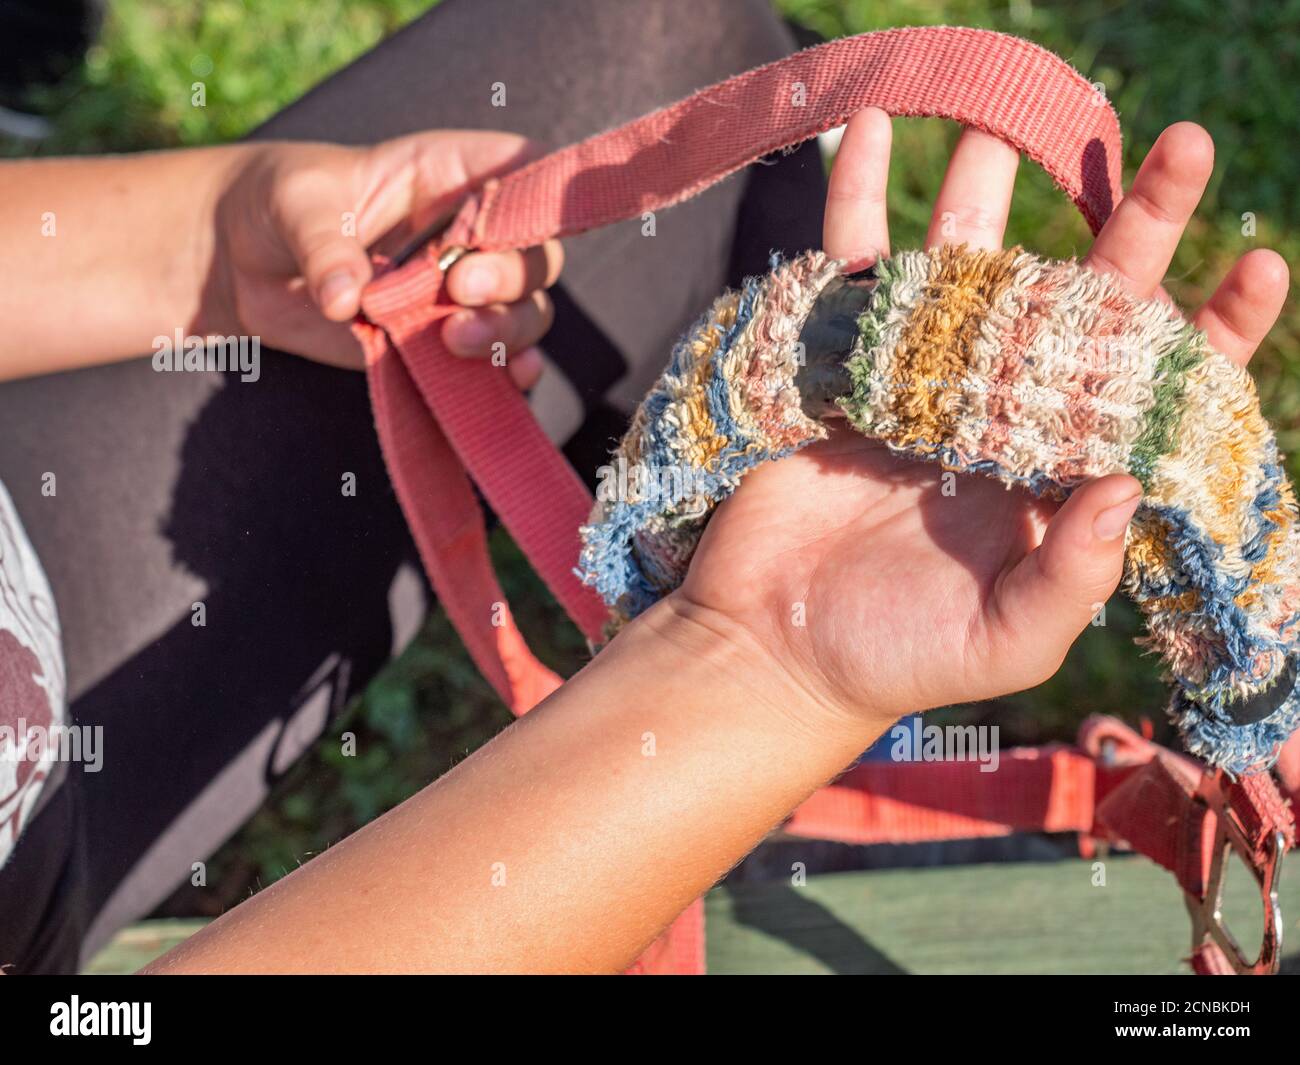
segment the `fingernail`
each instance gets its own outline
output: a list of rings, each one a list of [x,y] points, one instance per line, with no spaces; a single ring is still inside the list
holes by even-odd
[[[322,283],[319,291],[318,300],[322,309],[327,309],[334,303],[351,292],[355,286],[355,282],[350,272],[342,269],[328,274]]]
[[[1121,502],[1113,505],[1101,511],[1094,520],[1094,534],[1100,541],[1111,541],[1123,535],[1141,500],[1141,494],[1139,493]]]
[[[863,250],[861,254],[845,262],[841,270],[842,276],[850,276],[864,271],[878,263],[880,258],[879,250],[868,248]]]
[[[444,339],[451,352],[458,355],[475,355],[484,349],[491,338],[491,327],[475,311],[463,311],[450,316],[444,334]]]
[[[477,301],[486,301],[495,293],[498,283],[497,270],[490,265],[482,263],[473,263],[466,266],[462,286],[463,295],[466,300]]]

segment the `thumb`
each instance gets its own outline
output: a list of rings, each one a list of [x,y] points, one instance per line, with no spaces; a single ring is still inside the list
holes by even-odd
[[[327,319],[345,322],[359,311],[361,290],[370,279],[372,271],[369,255],[357,234],[356,218],[343,189],[331,181],[323,181],[300,193],[285,230],[284,238],[313,300]]]
[[[1023,646],[1031,644],[1047,657],[1053,671],[1072,643],[1114,591],[1122,575],[1126,529],[1141,500],[1141,484],[1128,475],[1110,475],[1087,483],[1076,489],[1051,520],[1040,545],[1021,560],[998,589],[997,608],[1013,642]]]
[[[375,190],[359,213],[332,170],[323,172],[309,185],[302,177],[294,187],[294,202],[284,238],[312,297],[326,318],[344,322],[358,312],[361,290],[373,275],[366,243],[403,225],[413,234],[458,205],[469,189],[540,154],[540,148],[519,135],[484,131],[433,131],[396,138],[365,150],[361,163],[362,185]]]
[[[517,134],[482,130],[426,131],[385,141],[368,149],[363,171],[372,185],[387,191],[372,197],[367,206],[365,224],[372,237],[389,236],[398,231],[408,238],[437,221],[449,220],[471,189],[481,186],[487,179],[510,172],[542,154],[542,147]]]

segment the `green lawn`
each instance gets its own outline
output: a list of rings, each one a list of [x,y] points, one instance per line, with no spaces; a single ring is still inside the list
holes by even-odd
[[[1253,246],[1272,246],[1300,264],[1300,201],[1295,196],[1295,147],[1300,141],[1300,1],[1194,0],[1138,4],[1101,0],[1061,4],[975,0],[781,0],[784,12],[829,36],[906,24],[966,24],[1016,32],[1060,53],[1109,93],[1125,124],[1128,174],[1165,124],[1191,118],[1209,127],[1219,145],[1215,179],[1170,272],[1166,287],[1187,306],[1204,298],[1230,261]],[[53,111],[57,132],[42,152],[88,152],[213,143],[238,137],[429,6],[427,0],[272,0],[247,5],[235,0],[114,0],[104,36],[81,73],[38,101]],[[434,617],[414,646],[379,677],[338,728],[358,733],[360,756],[346,759],[328,741],[289,775],[272,800],[212,862],[209,890],[176,898],[170,913],[217,913],[418,789],[501,727],[509,718],[474,671],[444,620]],[[1117,600],[1108,610],[1106,626],[1087,630],[1057,678],[1031,693],[947,713],[963,720],[995,719],[1006,743],[1068,738],[1086,712],[1109,711],[1131,720],[1148,715],[1164,730],[1161,687],[1153,663],[1134,652],[1134,612]],[[955,130],[945,122],[898,121],[890,194],[895,247],[919,243]],[[1085,251],[1088,234],[1071,207],[1034,166],[1023,166],[1008,238],[1060,257]],[[1255,363],[1260,389],[1285,449],[1293,453],[1300,438],[1300,302],[1295,298]],[[545,658],[565,670],[581,662],[582,646],[509,544],[499,537],[495,547],[514,603],[527,603],[521,620]],[[190,107],[190,85],[200,78],[207,85],[207,107]],[[1256,220],[1254,235],[1244,235],[1243,215]],[[9,144],[8,155],[31,149]]]

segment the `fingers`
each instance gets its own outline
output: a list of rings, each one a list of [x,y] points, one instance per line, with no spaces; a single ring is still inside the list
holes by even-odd
[[[373,271],[364,243],[351,222],[355,219],[355,204],[342,175],[350,173],[358,154],[352,150],[328,146],[288,147],[270,156],[268,205],[275,233],[280,238],[267,258],[269,272],[301,275],[309,296],[327,319],[338,322],[352,317],[359,308],[361,288],[369,281]],[[280,261],[287,252],[288,261]]]
[[[453,355],[499,359],[518,388],[532,388],[543,372],[543,357],[535,345],[552,325],[554,308],[543,290],[556,282],[564,265],[561,244],[551,240],[544,245],[520,251],[472,254],[463,258],[449,270],[446,281],[448,297],[467,308],[448,317],[442,325],[442,338]],[[384,150],[403,160],[408,152],[417,179],[410,183],[410,196],[399,204],[399,217],[421,218],[440,213],[482,179],[511,170],[541,153],[539,146],[509,133],[459,132],[419,134],[390,143]]]
[[[455,210],[470,190],[488,179],[516,168],[542,153],[540,147],[520,135],[490,131],[461,130],[424,132],[396,138],[368,149],[361,170],[365,193],[364,228],[371,241],[399,226],[409,223],[408,235]]]
[[[537,347],[530,347],[516,355],[509,357],[507,364],[507,371],[515,385],[523,392],[532,388],[540,378],[544,369],[543,356]]]
[[[468,307],[478,307],[493,303],[514,303],[536,289],[549,288],[559,277],[564,261],[562,246],[554,240],[522,252],[482,253],[466,256],[453,266],[447,276],[447,291],[452,300]]]
[[[824,222],[823,248],[830,257],[846,260],[848,271],[859,270],[888,255],[889,245],[886,199],[892,132],[890,117],[878,108],[868,108],[852,116],[846,125],[829,179]]]
[[[526,391],[538,381],[544,368],[541,352],[534,346],[549,329],[554,317],[553,305],[543,289],[555,283],[563,266],[563,251],[558,241],[548,241],[545,245],[518,252],[472,254],[458,262],[447,275],[448,296],[468,308],[449,317],[443,325],[443,339],[450,351],[463,357],[504,357],[506,368],[517,387]]]
[[[491,358],[495,366],[503,365],[513,382],[522,390],[528,390],[537,383],[545,369],[542,353],[533,343],[549,328],[552,315],[548,299],[539,292],[538,297],[547,303],[539,323],[536,319],[538,312],[521,304],[508,307],[462,312],[445,323],[443,329],[444,342],[453,353],[465,357]],[[481,321],[489,339],[485,342],[476,339],[475,330]],[[462,346],[459,351],[452,347],[449,336],[454,336]],[[518,334],[523,340],[506,339],[511,334]],[[453,319],[463,316],[462,322],[453,325]]]
[[[553,304],[544,292],[536,291],[512,304],[493,304],[486,307],[461,310],[448,317],[443,324],[443,339],[451,353],[465,357],[482,357],[501,356],[521,352],[541,339],[552,323],[554,315]]]
[[[324,182],[307,192],[300,192],[298,201],[283,227],[285,241],[311,296],[325,317],[333,321],[344,321],[355,315],[359,308],[361,290],[370,279],[372,272],[369,256],[361,241],[354,235],[346,235],[340,221],[349,209],[340,189],[333,185]]]
[[[1205,331],[1212,347],[1239,365],[1245,365],[1274,324],[1288,296],[1289,272],[1285,260],[1275,252],[1260,248],[1241,257],[1228,273],[1210,298],[1193,317],[1194,324]]]
[[[362,290],[373,275],[367,244],[418,228],[458,205],[468,190],[538,154],[537,146],[517,135],[469,131],[441,131],[400,138],[363,150],[308,145],[281,159],[272,184],[272,209],[284,261],[275,269],[300,275],[301,283],[325,319],[342,323],[358,313]],[[443,323],[448,348],[461,355],[505,355],[511,378],[526,388],[542,373],[542,354],[528,350],[549,327],[553,314],[549,299],[540,290],[556,282],[564,261],[559,243],[552,242],[520,252],[467,255],[448,274],[450,298],[471,308]]]
[[[421,151],[428,151],[429,173],[435,177],[435,189],[464,189],[480,183],[486,178],[508,172],[544,154],[545,147],[519,134],[489,130],[454,130],[428,132],[409,135]]]
[[[442,329],[443,341],[452,353],[464,357],[491,358],[495,365],[503,366],[517,387],[526,391],[534,386],[544,371],[543,356],[535,344],[549,329],[554,317],[554,308],[548,296],[543,291],[534,291],[514,303],[464,309],[445,319]]]
[[[976,129],[965,128],[957,142],[937,198],[926,241],[927,248],[945,244],[966,244],[973,248],[1000,250],[1005,233],[1019,160],[1019,152],[999,139]]]
[[[1195,123],[1182,122],[1165,129],[1143,162],[1131,188],[1102,229],[1084,262],[1094,270],[1114,275],[1131,293],[1144,298],[1154,294],[1169,266],[1184,229],[1198,204],[1213,171],[1214,145],[1208,133]]]
[[[1122,574],[1126,528],[1141,499],[1141,486],[1133,477],[1115,474],[1081,485],[1051,519],[1039,547],[1024,557],[997,587],[994,599],[1002,637],[1034,659],[1023,663],[1034,684],[1053,673],[1071,644],[1114,591]]]

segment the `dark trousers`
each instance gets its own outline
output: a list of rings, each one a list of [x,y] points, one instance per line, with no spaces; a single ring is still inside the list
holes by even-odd
[[[0,873],[0,964],[19,972],[73,970],[122,926],[147,914],[255,811],[276,778],[323,732],[336,712],[414,632],[431,603],[377,448],[363,376],[264,350],[261,380],[249,385],[223,374],[158,374],[147,359],[0,386],[0,472],[48,574],[63,626],[73,721],[103,728],[103,769],[96,774],[66,765]],[[636,116],[697,88],[794,50],[793,37],[763,0],[547,0],[448,0],[270,121],[253,137],[366,143],[427,128],[506,128],[556,147]],[[673,339],[724,285],[765,270],[769,253],[819,246],[824,177],[815,147],[807,146],[660,215],[654,238],[642,237],[639,221],[572,239],[564,282],[556,289],[557,321],[544,346],[553,365],[532,397],[538,417],[588,478],[642,392],[661,370]],[[338,486],[344,473],[355,473],[359,498],[344,498]],[[42,474],[57,473],[58,496],[41,496]],[[492,107],[493,83],[507,85],[507,107]],[[207,624],[192,625],[192,606],[201,601]]]

